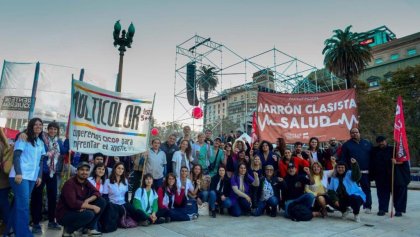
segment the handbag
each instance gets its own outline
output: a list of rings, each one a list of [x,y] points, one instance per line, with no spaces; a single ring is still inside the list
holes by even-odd
[[[120,220],[120,227],[125,228],[134,228],[138,226],[137,222],[132,219],[127,213],[126,209],[125,209],[124,205],[120,206],[123,208],[124,212],[124,213]]]
[[[205,202],[200,205],[198,205],[198,212],[199,216],[209,216],[209,207],[208,202]]]
[[[5,174],[9,174],[12,166],[13,166],[13,162],[14,146],[10,145],[12,146],[5,147],[2,158],[1,157],[0,164],[0,170],[4,172]]]

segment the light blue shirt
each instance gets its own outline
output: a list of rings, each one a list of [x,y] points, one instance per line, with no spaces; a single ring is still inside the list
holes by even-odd
[[[20,139],[15,143],[14,148],[15,151],[18,150],[22,151],[20,158],[20,163],[22,174],[22,179],[32,181],[36,181],[38,177],[40,170],[40,161],[42,156],[46,154],[44,144],[41,139],[37,138],[35,141],[35,147],[29,142]],[[9,175],[10,178],[14,178],[16,175],[16,173],[13,165]]]

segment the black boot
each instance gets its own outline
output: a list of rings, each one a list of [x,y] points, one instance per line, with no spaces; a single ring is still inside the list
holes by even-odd
[[[216,218],[216,210],[211,210],[211,216],[214,218]]]

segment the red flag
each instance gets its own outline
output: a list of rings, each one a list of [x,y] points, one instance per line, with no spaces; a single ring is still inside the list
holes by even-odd
[[[403,161],[409,161],[410,159],[408,144],[406,133],[405,122],[404,117],[402,100],[401,96],[398,96],[396,109],[396,113],[394,125],[394,140],[396,144],[396,159],[398,162]]]
[[[251,142],[252,144],[258,140],[258,136],[257,131],[258,133],[257,125],[256,112],[254,112],[253,115],[252,127],[251,136]]]

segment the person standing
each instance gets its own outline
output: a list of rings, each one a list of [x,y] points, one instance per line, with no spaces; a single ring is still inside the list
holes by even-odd
[[[7,167],[11,168],[10,167],[12,161],[11,157],[13,150],[13,146],[9,146],[9,144],[6,136],[4,133],[2,128],[0,128],[0,160],[1,164],[0,171],[0,217],[3,221],[3,228],[8,222],[10,210],[9,196],[10,186],[9,182],[8,175],[10,171]],[[0,229],[0,234],[4,232]]]
[[[190,164],[193,160],[192,155],[192,150],[190,144],[188,140],[183,140],[180,144],[180,150],[176,151],[173,156],[172,160],[173,174],[178,178],[180,177],[181,169],[181,167],[187,167],[188,171],[190,171]]]
[[[68,237],[73,236],[73,232],[81,228],[86,228],[89,236],[100,236],[102,233],[94,229],[104,209],[106,202],[101,196],[99,192],[88,180],[90,165],[86,162],[80,162],[77,167],[77,174],[66,182],[63,186],[56,210],[56,214],[57,222],[64,227],[63,233],[62,237]]]
[[[342,147],[341,156],[340,160],[345,162],[349,168],[351,165],[351,159],[354,158],[357,162],[359,166],[362,175],[359,182],[362,189],[366,196],[366,200],[363,205],[364,210],[365,208],[365,213],[369,214],[371,213],[372,201],[370,186],[369,170],[370,166],[370,159],[371,155],[372,147],[371,143],[365,139],[361,139],[360,133],[358,128],[351,128],[350,133],[351,139],[345,142]]]
[[[212,139],[212,131],[210,129],[206,129],[205,132],[205,142],[210,145],[213,146],[214,143]]]
[[[224,154],[223,149],[220,148],[221,140],[220,138],[215,138],[214,141],[213,146],[211,146],[212,152],[210,152],[211,156],[209,158],[210,166],[209,164],[208,171],[209,175],[212,177],[218,174],[219,167],[222,163],[224,159]]]
[[[168,137],[167,141],[161,144],[160,149],[165,152],[166,156],[167,166],[167,172],[165,173],[170,173],[174,172],[173,170],[172,161],[174,153],[179,150],[179,146],[177,145],[176,144],[176,135],[174,134],[170,134]]]
[[[154,181],[153,182],[153,187],[156,191],[163,183],[163,179],[166,174],[166,164],[167,166],[166,154],[160,148],[161,141],[156,138],[152,140],[152,146],[149,151],[148,158],[145,163],[145,173],[151,173],[153,177]]]
[[[46,154],[44,144],[40,136],[43,126],[42,120],[38,118],[32,118],[29,122],[25,133],[27,137],[27,142],[19,138],[15,144],[13,165],[9,175],[9,181],[14,194],[14,203],[8,225],[12,227],[15,233],[15,235],[20,237],[33,236],[28,227],[29,221],[29,212],[30,196],[35,184],[38,186],[42,183],[41,157]]]
[[[187,125],[183,127],[183,136],[178,139],[177,141],[177,145],[179,146],[181,142],[181,141],[186,140],[188,140],[190,143],[191,147],[193,147],[194,141],[192,138],[191,133],[191,127]]]
[[[42,221],[43,193],[44,188],[46,185],[46,189],[48,204],[48,229],[61,230],[61,227],[55,222],[55,210],[57,201],[58,185],[57,181],[63,166],[63,158],[61,155],[68,153],[68,147],[65,148],[62,141],[59,137],[59,124],[56,122],[52,122],[48,124],[47,133],[43,132],[41,136],[45,144],[46,156],[43,156],[42,163],[42,183],[32,191],[31,198],[31,213],[33,225],[32,232],[34,234],[42,234],[42,230],[39,222]]]
[[[388,145],[384,136],[379,136],[376,138],[377,146],[372,149],[372,152],[370,168],[370,176],[375,182],[377,190],[378,202],[379,206],[377,216],[384,216],[388,212],[388,208],[390,199],[391,188],[392,166],[393,151],[393,147],[389,146]]]

